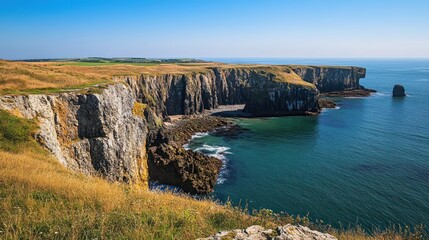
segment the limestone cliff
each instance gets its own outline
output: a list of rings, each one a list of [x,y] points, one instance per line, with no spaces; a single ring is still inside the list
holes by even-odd
[[[358,89],[361,87],[359,81],[361,78],[365,78],[366,74],[366,69],[358,67],[337,67],[303,66],[291,66],[294,72],[295,72],[305,81],[314,84],[321,93],[328,92],[351,90]]]
[[[134,99],[129,88],[122,84],[107,87],[102,94],[86,94],[86,95],[71,93],[52,95],[6,96],[0,97],[0,104],[1,108],[16,112],[27,118],[37,118],[40,128],[36,136],[37,140],[55,155],[63,165],[76,171],[91,175],[100,175],[112,181],[120,181],[130,183],[138,183],[146,181],[146,137],[148,130],[146,120],[132,114]]]
[[[290,82],[278,75],[291,74],[285,77],[299,77],[291,71],[289,67],[256,67],[254,68],[213,68],[204,73],[172,75],[171,74],[151,76],[144,75],[135,77],[126,77],[118,78],[117,81],[124,81],[131,86],[138,99],[152,107],[156,111],[158,116],[166,117],[170,115],[189,115],[202,112],[206,109],[212,109],[221,105],[246,104],[245,111],[252,113],[257,116],[302,115],[308,112],[317,112],[318,91],[314,85],[301,81]]]
[[[156,155],[151,157],[159,163],[148,163],[147,148],[155,146],[150,136],[159,131],[170,115],[180,114],[189,115],[201,113],[206,109],[216,108],[220,105],[246,104],[244,110],[257,116],[300,115],[319,111],[318,100],[319,92],[315,85],[323,91],[335,89],[359,88],[359,78],[365,75],[364,69],[356,68],[333,68],[270,66],[256,66],[228,67],[212,67],[200,72],[115,77],[116,84],[110,85],[97,94],[73,92],[48,95],[20,95],[0,96],[0,108],[9,110],[26,118],[37,118],[40,124],[40,129],[36,136],[40,143],[52,152],[64,166],[82,173],[101,176],[109,180],[130,183],[146,183],[148,176],[148,166],[156,166],[156,170],[150,180],[179,185],[190,192],[201,193],[210,192],[213,188],[219,169],[208,172],[201,169],[202,164],[183,164],[183,159],[190,157],[213,163],[210,167],[221,167],[215,161],[176,149],[176,154],[164,154],[168,146],[163,149],[151,149]],[[172,176],[183,179],[165,179],[162,172],[167,172]],[[176,170],[180,168],[180,174],[173,174],[172,166],[177,166]],[[165,162],[162,158],[170,158],[176,156],[181,165],[173,158]],[[201,183],[198,179],[206,179],[208,184]]]

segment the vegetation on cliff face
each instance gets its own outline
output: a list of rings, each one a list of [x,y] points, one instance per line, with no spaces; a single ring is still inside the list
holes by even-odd
[[[30,134],[36,130],[37,126],[34,121],[15,117],[3,110],[0,110],[0,150],[11,152],[18,152],[20,149],[28,147],[28,145],[35,145],[34,141],[31,141]]]

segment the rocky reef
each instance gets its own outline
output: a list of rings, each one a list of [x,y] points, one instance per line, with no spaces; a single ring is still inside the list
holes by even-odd
[[[231,66],[225,65],[221,67],[210,67],[202,71],[191,72],[114,77],[114,84],[108,86],[96,93],[82,93],[76,92],[52,94],[26,95],[10,95],[0,96],[0,108],[27,118],[37,118],[41,128],[35,136],[42,145],[52,152],[63,165],[73,170],[87,174],[101,176],[111,181],[147,184],[148,179],[181,187],[186,191],[194,193],[207,193],[213,190],[220,167],[219,160],[211,158],[183,149],[184,139],[188,140],[194,131],[208,131],[218,126],[229,123],[219,120],[178,128],[187,130],[183,132],[165,128],[165,123],[171,115],[195,115],[222,105],[245,104],[245,111],[255,116],[272,116],[317,114],[321,107],[330,105],[319,101],[319,92],[359,89],[359,78],[366,76],[363,68],[347,67],[263,66]]]
[[[245,229],[239,229],[228,231],[224,231],[220,232],[213,236],[204,238],[198,240],[219,240],[223,239],[244,240],[267,240],[271,239],[276,240],[336,240],[337,238],[331,235],[312,230],[306,227],[300,225],[296,226],[289,224],[284,226],[280,226],[275,229],[266,229],[262,227],[257,225],[251,226]]]

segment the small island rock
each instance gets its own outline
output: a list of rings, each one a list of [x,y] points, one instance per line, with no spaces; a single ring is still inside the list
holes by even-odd
[[[394,86],[393,91],[393,97],[403,97],[407,95],[405,93],[405,89],[402,85],[398,85],[398,84]]]

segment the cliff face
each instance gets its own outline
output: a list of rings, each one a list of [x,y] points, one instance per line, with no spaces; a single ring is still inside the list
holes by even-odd
[[[86,95],[74,94],[14,96],[6,96],[0,97],[0,108],[18,112],[27,118],[38,118],[40,129],[36,136],[39,142],[52,152],[62,164],[71,169],[90,175],[100,175],[112,181],[117,181],[138,183],[146,181],[146,135],[148,131],[145,119],[132,115],[134,101],[130,89],[122,84],[118,84],[105,89],[102,94],[90,94]]]
[[[314,86],[308,85],[303,85],[286,82],[276,81],[273,75],[267,74],[264,70],[242,69],[228,69],[214,68],[207,72],[183,75],[169,75],[130,77],[125,77],[117,79],[119,81],[124,81],[131,86],[138,99],[147,104],[153,107],[159,116],[166,117],[169,115],[189,115],[202,112],[206,109],[212,109],[221,105],[242,104],[246,104],[245,111],[252,113],[257,116],[301,115],[307,112],[318,112],[317,105],[318,91]]]
[[[358,67],[326,67],[304,66],[292,66],[293,71],[299,75],[304,81],[314,84],[320,92],[324,93],[327,92],[339,91],[359,89],[360,87],[359,82],[360,78],[365,78],[366,74],[366,69]]]
[[[273,81],[271,79],[257,75],[250,78],[249,84],[251,87],[247,91],[245,109],[243,110],[257,116],[277,116],[298,115],[302,115],[311,112],[318,112],[318,91],[316,88],[303,86],[292,84]]]
[[[299,115],[318,111],[318,91],[314,85],[303,82],[298,76],[324,90],[359,88],[359,78],[365,75],[365,71],[359,68],[331,69],[308,67],[265,67],[219,68],[215,67],[203,72],[183,74],[143,75],[114,78],[118,83],[107,87],[98,94],[65,93],[50,95],[0,96],[0,108],[8,110],[27,118],[37,118],[41,127],[35,138],[56,156],[63,165],[76,171],[91,175],[99,175],[109,180],[130,183],[147,183],[148,173],[153,173],[150,180],[179,185],[194,193],[207,193],[213,189],[220,166],[216,161],[204,158],[196,153],[188,153],[179,146],[172,150],[164,143],[163,148],[151,149],[150,163],[148,164],[147,147],[154,147],[151,137],[163,127],[163,121],[170,115],[181,114],[188,115],[200,113],[207,109],[215,108],[220,105],[237,104],[245,104],[245,111],[260,116]],[[194,162],[183,164],[188,157],[212,163],[210,171],[205,171],[200,163]],[[164,173],[169,173],[175,179],[165,178]],[[205,179],[203,184],[200,179]]]

